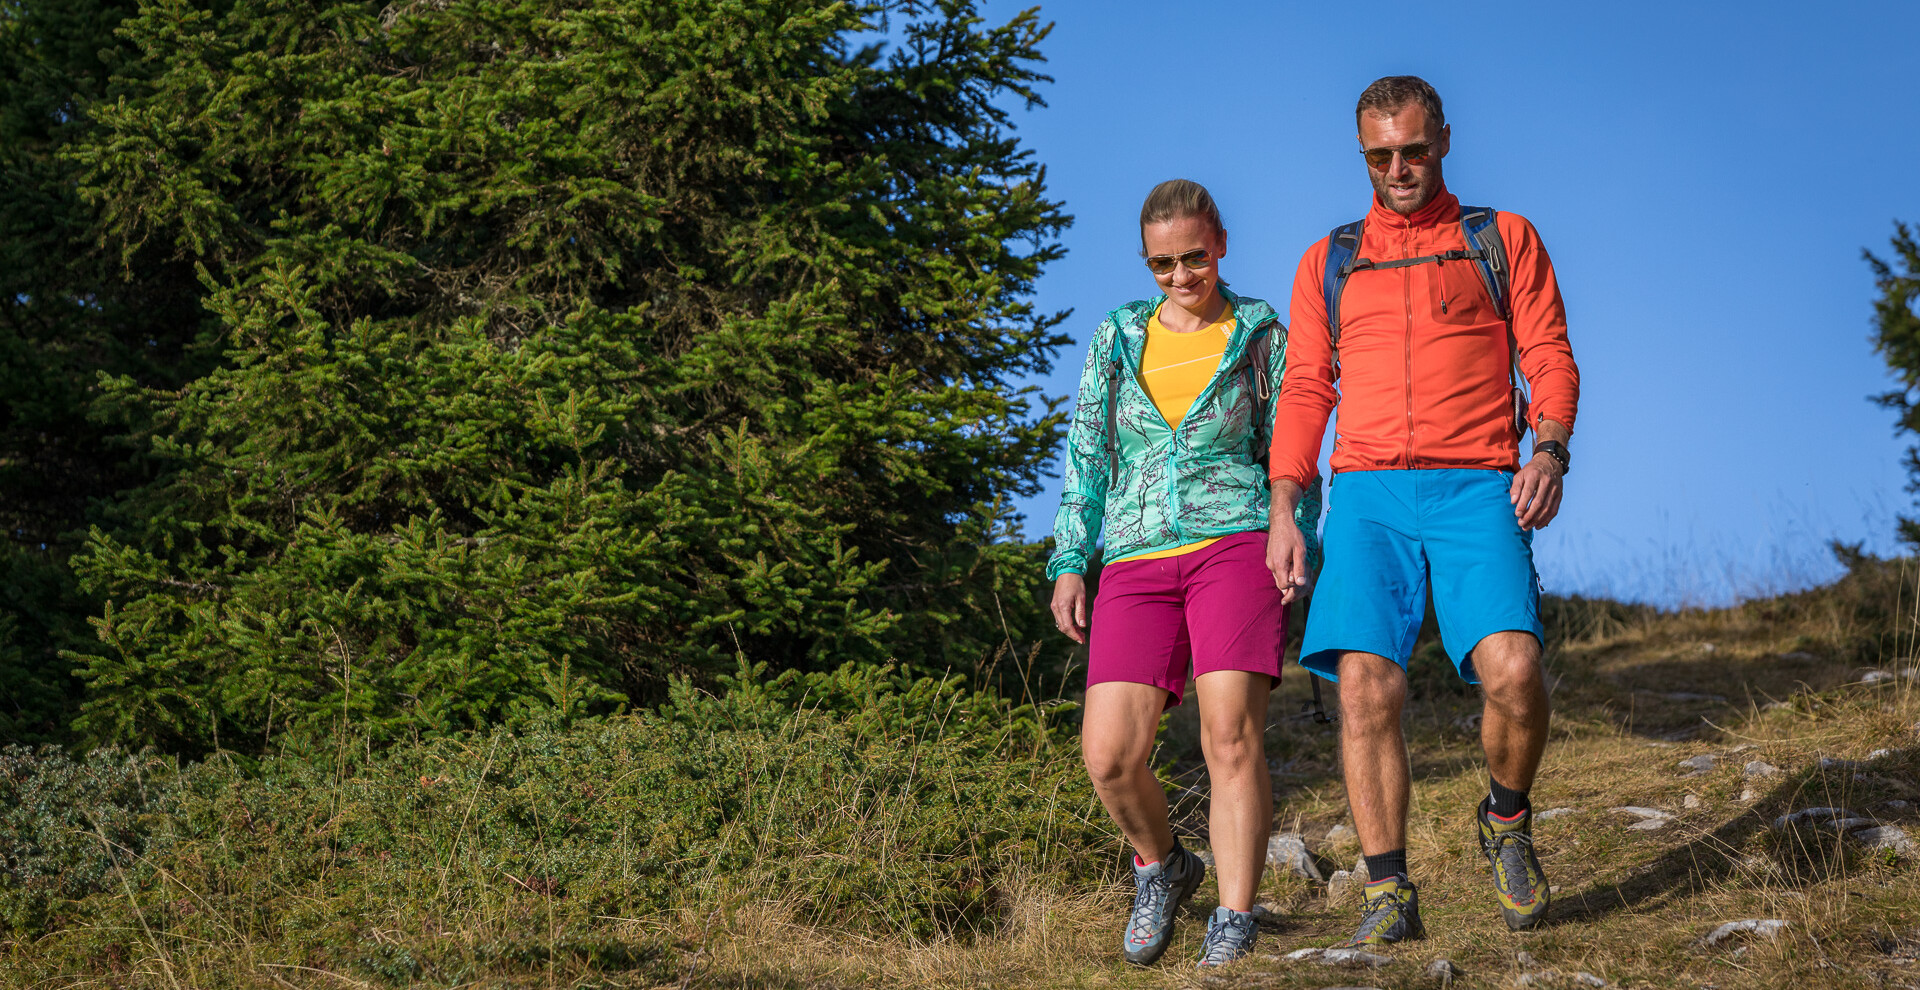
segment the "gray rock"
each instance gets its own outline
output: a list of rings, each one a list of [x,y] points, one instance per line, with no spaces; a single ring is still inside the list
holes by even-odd
[[[1832,770],[1844,772],[1848,772],[1861,769],[1864,764],[1860,761],[1856,761],[1822,756],[1817,763],[1820,770]]]
[[[1689,771],[1686,776],[1691,777],[1698,776],[1709,772],[1714,769],[1718,757],[1712,754],[1701,754],[1679,761],[1678,768]]]
[[[1256,923],[1263,924],[1276,924],[1280,919],[1280,915],[1269,903],[1255,903],[1250,913],[1254,916]]]
[[[1361,884],[1355,883],[1351,871],[1345,870],[1337,870],[1328,878],[1327,889],[1328,901],[1337,902],[1343,898],[1347,891],[1358,888]]]
[[[1584,972],[1577,972],[1569,976],[1553,969],[1543,969],[1521,974],[1515,982],[1519,987],[1545,987],[1564,986],[1569,984],[1592,987],[1607,987],[1606,981],[1592,974]]]
[[[1344,824],[1335,824],[1327,833],[1325,842],[1330,845],[1351,840],[1357,838],[1357,832],[1352,828]]]
[[[1782,654],[1782,659],[1804,662],[1818,661],[1820,658],[1813,654],[1803,651],[1796,651]]]
[[[1671,823],[1672,818],[1653,818],[1638,821],[1626,826],[1627,830],[1646,831],[1659,830]]]
[[[1683,799],[1683,807],[1687,809],[1696,809],[1702,807],[1703,803],[1701,799],[1696,795],[1692,794],[1686,794]]]
[[[1861,678],[1860,683],[1870,685],[1895,680],[1898,675],[1891,671],[1877,669],[1865,672]]]
[[[1744,775],[1749,778],[1773,776],[1779,773],[1779,768],[1760,760],[1755,760],[1747,763],[1743,771]]]
[[[1283,959],[1296,962],[1312,962],[1332,966],[1380,968],[1391,963],[1392,957],[1356,948],[1306,948],[1288,953]]]
[[[1295,832],[1269,836],[1266,858],[1268,866],[1278,870],[1285,870],[1297,877],[1318,881],[1326,879],[1306,845],[1304,837]]]
[[[1621,806],[1608,809],[1612,812],[1632,815],[1644,819],[1642,824],[1646,821],[1664,821],[1672,817],[1671,813],[1660,809],[1637,806]],[[1656,828],[1660,826],[1650,826]]]
[[[1704,947],[1716,946],[1738,934],[1747,933],[1771,939],[1777,938],[1780,932],[1789,926],[1791,922],[1779,919],[1748,919],[1724,923],[1702,938],[1699,944]]]
[[[1885,802],[1883,807],[1895,811],[1904,811],[1911,807],[1910,802],[1896,799]]]
[[[1892,749],[1882,748],[1873,751],[1869,753],[1867,758],[1869,761],[1892,755]]]
[[[1834,820],[1860,817],[1853,812],[1843,809],[1828,807],[1814,807],[1799,810],[1776,818],[1772,826],[1776,829],[1785,829],[1792,825],[1804,822],[1826,822]]]
[[[1757,800],[1763,795],[1758,791],[1750,787],[1744,788],[1739,797],[1739,801],[1748,802]]]
[[[1582,971],[1574,973],[1574,981],[1581,985],[1598,988],[1608,986],[1607,981],[1593,974]]]
[[[1515,960],[1518,965],[1525,969],[1532,969],[1538,966],[1537,960],[1529,952],[1522,950],[1515,953]]]
[[[1210,868],[1215,867],[1215,859],[1213,853],[1209,850],[1202,849],[1198,850],[1192,850],[1195,856]]]
[[[1851,831],[1849,837],[1861,843],[1871,850],[1887,849],[1904,858],[1912,858],[1918,851],[1914,842],[1900,825],[1882,825],[1882,826],[1861,828]]]
[[[1536,822],[1578,813],[1580,809],[1569,807],[1558,807],[1535,813],[1533,817]]]
[[[1445,958],[1437,958],[1427,965],[1423,971],[1423,975],[1429,979],[1438,981],[1444,986],[1451,983],[1451,981],[1464,975],[1464,971],[1450,960]]]

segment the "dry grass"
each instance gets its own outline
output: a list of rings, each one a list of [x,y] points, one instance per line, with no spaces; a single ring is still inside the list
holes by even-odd
[[[1538,825],[1539,850],[1557,892],[1552,925],[1537,933],[1510,934],[1499,919],[1469,823],[1486,778],[1473,721],[1478,699],[1419,667],[1407,729],[1416,776],[1408,842],[1430,938],[1389,950],[1393,964],[1355,972],[1282,959],[1287,950],[1336,943],[1357,920],[1352,896],[1331,900],[1323,883],[1269,875],[1262,890],[1279,920],[1263,928],[1259,956],[1215,978],[1225,984],[1281,988],[1438,986],[1423,970],[1435,958],[1447,957],[1464,971],[1459,987],[1571,986],[1582,972],[1622,987],[1920,987],[1920,899],[1910,863],[1872,855],[1820,829],[1773,830],[1776,816],[1811,806],[1848,807],[1920,833],[1920,814],[1887,801],[1920,801],[1920,687],[1910,678],[1863,685],[1863,668],[1905,669],[1914,654],[1918,570],[1911,562],[1862,562],[1837,586],[1722,610],[1664,613],[1601,602],[1564,602],[1552,618],[1558,634],[1548,659],[1557,717],[1535,799],[1536,807],[1579,809]],[[1085,987],[1216,985],[1188,969],[1211,900],[1211,884],[1201,892],[1162,966],[1141,972],[1118,963],[1115,941],[1126,906],[1124,890],[1073,898],[1034,896],[1015,908],[1015,920],[993,938],[931,943],[856,941],[763,918],[740,917],[715,932],[689,986]],[[1329,829],[1348,822],[1331,731],[1297,715],[1309,692],[1292,667],[1273,708],[1269,750],[1276,771],[1276,829],[1302,831],[1330,863],[1351,864],[1359,852],[1353,839],[1327,844]],[[1190,711],[1172,718],[1166,748],[1176,780],[1191,788],[1181,823],[1196,842],[1204,842],[1204,774],[1197,765]],[[1698,941],[1723,921],[1780,918],[1792,924],[1779,939],[1736,939],[1711,950]],[[1658,831],[1629,830],[1636,818],[1607,810],[1630,805],[1664,809],[1674,818]],[[1861,761],[1880,748],[1893,750],[1862,769],[1820,768],[1821,757]],[[1721,757],[1713,770],[1692,776],[1678,762],[1704,753]],[[1779,768],[1772,777],[1746,778],[1751,760]]]

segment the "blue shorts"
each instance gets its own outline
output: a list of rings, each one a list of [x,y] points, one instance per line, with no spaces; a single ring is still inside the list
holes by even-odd
[[[1406,668],[1423,618],[1429,578],[1444,647],[1467,683],[1479,683],[1471,665],[1471,651],[1485,636],[1502,631],[1526,631],[1545,642],[1539,607],[1539,585],[1531,555],[1531,533],[1519,526],[1510,497],[1512,472],[1477,469],[1343,471],[1334,477],[1323,543],[1326,563],[1314,591],[1301,651],[1303,667],[1334,681],[1341,652],[1360,651],[1381,655]]]

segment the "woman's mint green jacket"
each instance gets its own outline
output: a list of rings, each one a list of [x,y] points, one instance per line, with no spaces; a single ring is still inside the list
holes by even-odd
[[[1264,461],[1270,438],[1273,399],[1260,403],[1241,359],[1258,329],[1272,335],[1266,379],[1276,393],[1284,373],[1286,329],[1264,300],[1238,296],[1221,288],[1235,315],[1227,348],[1214,374],[1176,430],[1170,426],[1138,382],[1148,320],[1166,296],[1130,303],[1109,313],[1090,343],[1079,384],[1063,473],[1063,493],[1053,529],[1055,544],[1046,574],[1050,580],[1066,572],[1083,573],[1104,523],[1104,559],[1109,560],[1171,548],[1213,537],[1267,528],[1270,496]],[[1316,565],[1319,557],[1320,482],[1317,477],[1294,516]],[[1116,351],[1120,362],[1113,417],[1118,436],[1117,477],[1110,477],[1108,366]]]

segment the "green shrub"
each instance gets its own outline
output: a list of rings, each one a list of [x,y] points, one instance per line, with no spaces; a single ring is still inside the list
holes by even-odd
[[[246,943],[258,957],[400,980],[546,964],[552,957],[651,960],[659,946],[619,935],[606,919],[659,917],[776,902],[801,921],[843,929],[923,935],[991,929],[1015,889],[1106,880],[1114,863],[1110,833],[1065,727],[1050,724],[1051,713],[964,689],[957,679],[908,678],[885,667],[770,676],[765,665],[742,666],[716,695],[677,680],[668,703],[655,711],[572,722],[551,711],[521,728],[368,750],[365,738],[337,739],[333,752],[286,753],[249,767],[224,755],[164,776],[163,794],[134,799],[138,762],[113,753],[79,765],[51,753],[11,776],[21,793],[85,793],[73,805],[117,810],[126,883],[78,839],[61,856],[88,869],[59,891],[35,888],[39,909],[8,914],[19,935],[52,918],[64,926],[39,939],[35,965],[98,959],[110,932],[145,931],[187,958]],[[76,812],[45,803],[23,835],[78,831]]]
[[[0,751],[0,923],[13,931],[36,930],[50,923],[53,907],[110,887],[114,849],[140,853],[149,835],[166,825],[168,791],[176,777],[174,761],[148,753],[130,754],[112,748],[97,750],[78,760],[53,747],[10,746]]]

